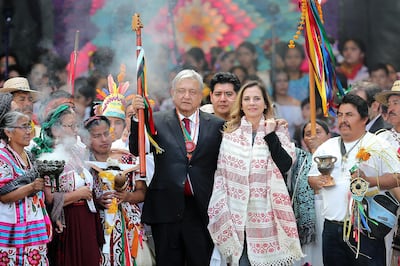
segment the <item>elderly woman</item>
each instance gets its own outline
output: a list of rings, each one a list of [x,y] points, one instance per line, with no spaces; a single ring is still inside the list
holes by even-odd
[[[223,134],[215,177],[213,190],[208,208],[209,222],[208,229],[216,247],[230,265],[290,265],[302,255],[296,224],[289,196],[283,176],[291,167],[295,152],[293,143],[291,143],[285,121],[276,121],[273,117],[272,105],[263,86],[258,82],[248,82],[241,88],[232,111],[232,119],[228,122]]]
[[[53,221],[57,223],[57,229],[51,246],[51,252],[54,265],[94,266],[98,266],[100,262],[100,247],[103,243],[102,231],[99,217],[93,202],[91,186],[93,185],[93,178],[89,172],[82,165],[84,151],[77,143],[77,124],[75,112],[68,105],[62,105],[49,113],[45,121],[42,125],[42,130],[39,138],[34,139],[38,146],[32,149],[38,159],[61,159],[65,160],[65,165],[63,170],[59,177],[59,186],[54,188],[54,183],[47,176],[45,185],[46,202],[52,209],[51,217]]]
[[[26,115],[15,111],[7,113],[0,118],[0,138],[4,144],[0,149],[0,224],[1,228],[0,243],[0,261],[5,265],[48,265],[46,244],[50,241],[52,228],[50,220],[45,208],[43,188],[44,188],[44,179],[40,177],[34,166],[34,161],[30,153],[23,149],[30,144],[30,133],[32,129],[30,118]]]
[[[141,212],[138,203],[143,202],[146,189],[146,179],[137,179],[133,172],[126,173],[126,184],[120,189],[114,189],[103,191],[104,184],[98,173],[95,173],[95,183],[96,201],[101,206],[100,215],[106,232],[109,225],[112,232],[105,233],[110,239],[103,248],[101,265],[134,265],[134,257],[138,257],[134,249],[138,246],[140,235],[144,233],[140,221]],[[117,164],[135,164],[135,157],[128,152],[122,153],[116,153],[111,150],[112,138],[110,131],[110,122],[108,118],[104,116],[95,116],[86,120],[84,124],[89,133],[90,139],[88,146],[90,149],[90,161],[106,162],[112,159],[117,160]],[[117,205],[117,209],[113,218],[113,225],[108,223],[106,217],[106,213],[112,213],[113,204]],[[136,262],[137,266],[143,264]]]

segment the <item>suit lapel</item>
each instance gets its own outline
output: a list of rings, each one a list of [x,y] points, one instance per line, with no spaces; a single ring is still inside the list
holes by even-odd
[[[185,157],[186,157],[186,149],[185,145],[184,138],[181,128],[179,119],[177,116],[175,108],[169,115],[167,118],[167,124],[172,133],[173,132],[175,133],[173,134],[179,148]]]

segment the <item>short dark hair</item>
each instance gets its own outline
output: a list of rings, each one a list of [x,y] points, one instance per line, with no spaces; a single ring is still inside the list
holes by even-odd
[[[386,73],[387,77],[389,75],[389,71],[386,65],[387,64],[382,63],[378,63],[368,68],[370,76],[371,74],[371,73],[375,71],[382,70]]]
[[[343,41],[339,42],[339,50],[342,55],[343,51],[343,50],[346,43],[351,41],[355,43],[360,50],[365,54],[366,52],[366,47],[364,43],[361,39],[355,38],[345,38]]]
[[[77,92],[86,98],[86,99],[91,98],[92,100],[93,101],[96,97],[96,89],[95,87],[89,78],[83,77],[78,77],[75,81],[74,86],[75,84],[75,91]]]
[[[218,72],[214,74],[210,81],[210,88],[211,92],[214,92],[215,85],[219,83],[220,84],[230,83],[231,84],[234,86],[234,90],[236,93],[240,90],[241,84],[238,78],[235,74],[228,72]]]
[[[358,95],[350,94],[346,94],[342,99],[341,103],[338,106],[338,110],[342,104],[351,104],[356,107],[359,114],[360,114],[361,118],[368,118],[368,105],[366,101],[359,96]]]
[[[106,123],[109,128],[111,125],[110,121],[109,120],[106,116],[99,115],[95,115],[95,116],[90,117],[85,120],[84,123],[84,128],[89,131],[91,130],[93,126],[97,126],[104,122],[105,123]]]

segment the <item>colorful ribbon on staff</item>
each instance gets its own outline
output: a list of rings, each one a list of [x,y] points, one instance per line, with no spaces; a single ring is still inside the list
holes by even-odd
[[[139,54],[137,58],[137,78],[138,82],[141,82],[142,94],[141,96],[143,97],[145,106],[144,112],[145,120],[145,125],[148,138],[150,142],[156,150],[156,153],[161,153],[164,151],[157,143],[154,139],[156,132],[154,125],[153,117],[153,113],[150,102],[148,98],[147,75],[147,71],[145,63],[145,53],[143,47],[139,46],[138,45],[137,50],[139,50]]]
[[[335,115],[333,108],[335,106],[334,101],[334,91],[337,90],[341,96],[345,94],[341,84],[336,75],[335,68],[335,60],[328,37],[325,31],[323,24],[322,9],[318,1],[312,0],[301,0],[299,3],[302,13],[298,28],[294,39],[297,39],[300,31],[304,29],[306,51],[310,64],[310,71],[312,71],[316,85],[322,101],[323,114],[328,117],[328,111],[331,115]],[[289,48],[293,48],[295,45],[293,40],[289,40]]]

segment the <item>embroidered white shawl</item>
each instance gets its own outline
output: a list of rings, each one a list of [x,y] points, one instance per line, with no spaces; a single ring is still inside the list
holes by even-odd
[[[252,266],[273,265],[290,265],[295,260],[303,256],[301,249],[298,233],[289,195],[282,174],[272,159],[269,149],[264,139],[265,133],[264,119],[261,121],[252,147],[252,125],[243,117],[240,128],[231,133],[225,133],[221,144],[213,190],[208,209],[209,221],[208,228],[214,243],[225,259],[232,265],[238,265],[240,257],[243,251],[244,237],[246,237],[248,257]],[[282,126],[275,130],[284,148],[295,160],[295,149],[294,144],[290,142],[289,134],[286,128]]]

